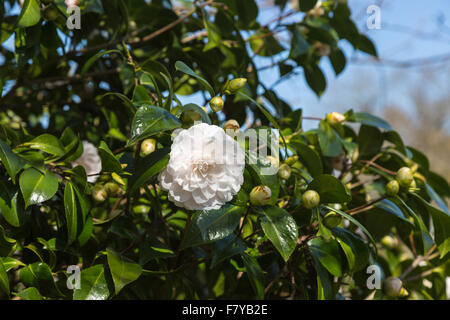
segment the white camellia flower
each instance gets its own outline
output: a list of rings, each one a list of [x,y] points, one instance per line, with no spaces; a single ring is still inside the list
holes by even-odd
[[[65,3],[68,8],[70,8],[78,5],[78,0],[65,0]]]
[[[236,141],[228,135],[218,126],[201,123],[193,126],[186,130],[179,130],[172,144],[169,163],[159,176],[160,185],[162,189],[168,191],[168,199],[178,206],[191,210],[205,210],[218,209],[231,199],[240,189],[244,179],[243,174],[245,163],[245,154]]]
[[[79,158],[72,162],[73,167],[80,165],[84,167],[90,183],[95,183],[99,175],[94,175],[101,172],[102,168],[101,158],[100,157],[97,148],[91,143],[87,141],[82,141],[83,145],[83,153]]]

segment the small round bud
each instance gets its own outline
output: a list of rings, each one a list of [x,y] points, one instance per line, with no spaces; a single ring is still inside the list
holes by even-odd
[[[272,194],[271,190],[269,187],[260,185],[262,186],[260,186],[254,187],[250,193],[250,201],[252,205],[261,206],[267,205],[270,201]]]
[[[149,213],[150,209],[150,206],[146,205],[137,205],[132,208],[133,213],[138,214],[145,214]]]
[[[231,92],[234,92],[239,90],[244,87],[247,81],[247,79],[245,78],[237,78],[230,81],[227,87]]]
[[[96,185],[92,190],[92,197],[93,197],[95,201],[101,202],[105,201],[108,195],[107,192],[104,187],[100,185]]]
[[[220,96],[216,96],[211,99],[209,103],[211,108],[214,112],[217,112],[222,110],[224,106],[224,102],[222,98]]]
[[[49,21],[52,21],[57,19],[59,15],[59,12],[56,6],[52,5],[48,5],[44,10],[43,14],[45,19]]]
[[[302,196],[302,202],[305,207],[305,208],[310,209],[316,208],[319,205],[320,201],[320,197],[318,193],[316,191],[312,190],[307,190]]]
[[[399,191],[399,184],[397,180],[393,180],[386,184],[386,194],[390,196],[392,196],[396,195]]]
[[[323,223],[326,227],[331,229],[336,227],[340,224],[342,220],[342,216],[333,211],[329,211],[325,216],[323,220]]]
[[[141,148],[140,153],[141,157],[144,157],[150,154],[155,151],[156,147],[156,140],[154,139],[145,139],[141,144]]]
[[[117,183],[111,182],[107,182],[104,187],[108,195],[112,197],[119,197],[123,195],[123,191]]]
[[[394,249],[398,247],[399,243],[398,244],[398,239],[389,235],[385,235],[381,240],[381,243],[385,246],[390,249]]]
[[[224,124],[223,128],[225,131],[228,130],[238,131],[240,129],[240,125],[239,124],[236,120],[232,119],[230,119]]]
[[[291,170],[290,166],[286,164],[282,164],[279,168],[278,170],[278,174],[281,178],[285,180],[289,179],[289,178],[291,174]]]
[[[182,123],[185,125],[192,125],[195,121],[199,121],[201,119],[201,115],[193,110],[187,110],[182,114],[181,119]]]
[[[401,187],[405,187],[405,188],[409,187],[412,182],[414,181],[413,174],[410,168],[406,167],[402,167],[397,171],[396,178]]]
[[[273,167],[277,169],[279,168],[279,160],[276,158],[272,156],[267,156],[267,158]]]
[[[327,113],[326,120],[329,124],[334,125],[339,124],[345,121],[345,117],[343,114],[336,112],[332,112],[328,114]]]
[[[387,296],[392,297],[397,297],[401,296],[403,283],[402,282],[399,278],[395,277],[389,277],[383,281],[383,291]]]

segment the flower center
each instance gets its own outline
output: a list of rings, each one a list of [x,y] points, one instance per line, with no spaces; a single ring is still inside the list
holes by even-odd
[[[193,170],[194,172],[198,172],[202,177],[205,177],[207,175],[208,171],[211,166],[207,161],[203,160],[196,160],[193,164]]]

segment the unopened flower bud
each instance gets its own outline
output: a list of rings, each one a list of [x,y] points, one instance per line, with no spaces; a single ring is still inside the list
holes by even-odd
[[[406,167],[402,167],[397,171],[396,178],[401,187],[405,187],[405,188],[409,187],[414,180],[413,175],[413,174],[410,168]]]
[[[45,19],[48,21],[52,21],[57,19],[59,15],[59,12],[56,6],[54,5],[47,5],[49,6],[45,7],[43,14]]]
[[[225,131],[228,130],[238,131],[240,129],[240,125],[239,124],[236,120],[232,119],[230,119],[224,124],[223,128]]]
[[[224,106],[224,102],[222,98],[220,96],[216,96],[211,99],[209,103],[211,108],[214,112],[217,112],[222,110]]]
[[[326,119],[329,124],[333,125],[341,123],[345,121],[345,117],[343,114],[336,112],[332,112],[328,114],[327,113]]]
[[[403,284],[402,282],[399,278],[395,277],[389,277],[383,281],[383,291],[387,296],[392,297],[398,297],[402,295],[402,290]]]
[[[342,216],[333,211],[329,211],[325,216],[323,220],[323,223],[326,227],[331,229],[336,227],[340,224],[342,220]]]
[[[279,168],[278,170],[278,174],[281,178],[285,180],[289,179],[289,178],[291,174],[291,170],[290,166],[286,164],[282,164]]]
[[[316,191],[312,190],[307,190],[302,196],[302,202],[305,208],[310,209],[316,208],[319,204],[320,202],[320,197],[318,193]]]
[[[141,157],[144,157],[150,154],[155,151],[156,147],[156,140],[154,139],[145,139],[141,144],[141,148],[140,153]]]
[[[399,191],[399,184],[397,180],[393,180],[388,183],[387,182],[386,189],[386,194],[390,196],[392,196],[396,195]]]
[[[244,87],[247,81],[247,79],[245,78],[236,78],[226,83],[226,84],[224,87],[223,92],[226,94],[233,94],[237,91]]]
[[[123,195],[123,191],[120,186],[116,183],[112,182],[107,182],[104,187],[108,195],[112,197],[119,197]]]
[[[250,193],[250,201],[252,205],[261,206],[267,205],[270,201],[272,194],[271,190],[269,187],[260,185],[262,186],[260,186],[254,187]]]
[[[277,169],[279,168],[279,160],[275,157],[271,156],[267,156],[267,158],[271,164],[272,166],[273,167]]]
[[[92,197],[93,197],[95,201],[101,202],[105,201],[108,195],[107,192],[104,187],[100,185],[96,185],[92,190]]]

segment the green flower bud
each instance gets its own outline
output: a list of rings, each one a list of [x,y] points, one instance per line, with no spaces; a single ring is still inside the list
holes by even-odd
[[[144,157],[150,154],[155,151],[156,147],[156,140],[154,139],[145,139],[141,144],[141,148],[140,153],[141,157]]]
[[[146,205],[137,205],[132,208],[133,213],[138,214],[148,214],[150,210],[150,206]]]
[[[112,182],[107,182],[104,187],[108,195],[112,197],[119,197],[123,195],[123,191],[121,187],[116,183]]]
[[[327,113],[326,120],[329,124],[334,125],[341,123],[345,121],[345,117],[343,114],[336,112],[332,112],[328,114]]]
[[[233,92],[237,91],[244,87],[247,81],[247,79],[245,78],[238,78],[231,80],[228,86],[228,89]]]
[[[402,293],[403,282],[398,278],[396,277],[389,277],[383,281],[383,291],[387,296],[392,297],[397,297],[401,296],[404,292],[404,289]]]
[[[101,202],[105,201],[108,195],[106,190],[105,189],[102,185],[96,185],[92,190],[92,197],[93,197],[95,201]]]
[[[316,208],[319,205],[320,201],[320,197],[318,193],[316,191],[312,190],[307,190],[302,196],[302,202],[305,207],[305,208],[310,209]]]
[[[193,110],[187,110],[182,114],[181,119],[183,125],[187,125],[188,126],[192,125],[195,121],[199,121],[201,119],[201,115]]]
[[[325,216],[323,220],[323,224],[328,228],[334,228],[338,226],[341,222],[342,220],[342,216],[333,211],[329,211]]]
[[[43,14],[45,19],[49,21],[52,21],[57,19],[59,15],[59,12],[56,6],[52,5],[48,5],[44,10]]]
[[[224,106],[224,102],[222,98],[220,96],[216,96],[211,99],[209,103],[211,108],[214,112],[217,112],[222,110]]]
[[[356,148],[353,152],[351,157],[352,163],[354,163],[358,160],[359,156],[359,148]]]
[[[260,186],[254,187],[250,193],[250,201],[252,205],[261,206],[267,205],[270,201],[272,194],[271,190],[269,187],[260,185],[262,186]]]
[[[413,174],[410,168],[406,167],[402,167],[397,171],[396,178],[401,187],[405,187],[405,188],[409,187],[412,182],[414,181]]]
[[[226,130],[231,130],[236,131],[240,130],[240,126],[238,122],[236,120],[232,119],[230,119],[224,124],[223,128],[226,132]]]
[[[278,174],[281,178],[285,180],[289,179],[289,178],[291,174],[291,170],[290,166],[286,164],[282,164],[279,168],[278,170]]]
[[[390,196],[392,196],[396,195],[399,191],[399,184],[397,180],[393,180],[388,183],[387,182],[386,189],[386,194]]]
[[[277,169],[279,168],[279,160],[276,158],[272,156],[267,156],[267,158],[273,167]]]

